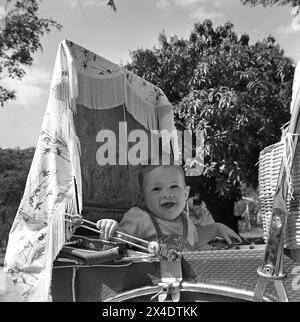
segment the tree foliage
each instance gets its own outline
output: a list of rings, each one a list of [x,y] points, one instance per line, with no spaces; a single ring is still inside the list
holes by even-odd
[[[35,148],[23,149],[25,150],[15,149],[0,149],[0,225],[0,247],[5,245],[11,225],[15,216],[24,191],[28,173],[34,153]]]
[[[5,18],[4,27],[0,33],[0,80],[4,77],[22,79],[25,74],[24,67],[32,65],[33,60],[32,56],[38,49],[42,49],[41,42],[41,37],[45,34],[50,32],[52,28],[56,28],[60,30],[62,26],[51,18],[38,18],[39,0],[27,0],[25,1],[16,1],[13,7],[8,12]],[[15,98],[15,91],[7,89],[0,85],[0,102],[2,106],[6,102],[11,99]]]
[[[296,7],[300,6],[300,1],[298,0],[240,0],[242,4],[253,6],[261,5],[265,7],[269,6],[278,5],[280,6],[289,5],[296,8]],[[299,13],[298,11],[297,9],[297,13]]]
[[[117,8],[114,1],[112,0],[108,0],[107,3],[107,5],[111,7],[113,11],[115,11],[116,13],[117,9]]]
[[[138,49],[131,52],[132,62],[126,67],[159,86],[166,94],[175,107],[176,124],[179,129],[204,130],[206,135],[205,150],[205,167],[203,175],[198,178],[190,177],[190,183],[199,194],[201,200],[205,200],[214,217],[222,221],[225,200],[232,202],[228,212],[233,208],[233,201],[240,199],[242,181],[257,187],[257,163],[260,151],[265,147],[279,140],[281,133],[280,129],[289,119],[289,107],[294,69],[293,62],[285,54],[272,36],[250,45],[249,35],[238,36],[234,31],[234,26],[229,22],[215,29],[209,19],[201,23],[196,23],[188,39],[179,39],[176,35],[169,38],[163,33],[159,35],[159,47],[151,49]]]
[[[39,50],[42,50],[41,39],[45,34],[49,34],[54,29],[61,30],[62,26],[61,24],[50,18],[39,18],[38,13],[41,0],[17,0],[12,7],[7,13],[4,20],[3,27],[0,31],[0,81],[5,77],[15,78],[20,80],[24,77],[25,73],[24,67],[32,65],[33,61],[32,55]],[[15,98],[16,94],[14,90],[10,90],[0,85],[0,104],[3,105],[10,100]],[[117,8],[113,0],[110,0],[106,3],[116,12]]]

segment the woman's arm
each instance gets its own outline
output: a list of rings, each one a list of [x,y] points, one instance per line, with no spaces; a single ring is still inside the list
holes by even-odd
[[[220,223],[214,223],[212,224],[200,227],[196,227],[198,235],[198,240],[199,238],[198,245],[200,246],[209,242],[215,238],[220,237],[224,238],[227,243],[230,244],[232,243],[231,238],[234,238],[242,242],[242,241],[238,234],[237,234],[231,229],[225,225]]]

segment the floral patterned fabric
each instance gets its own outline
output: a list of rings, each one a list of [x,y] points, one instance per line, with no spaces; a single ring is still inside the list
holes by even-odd
[[[140,123],[148,129],[158,130],[165,129],[170,131],[174,130],[173,111],[171,104],[161,90],[148,82],[115,64],[69,41],[65,40],[59,45],[51,85],[50,93],[41,131],[21,202],[10,232],[5,259],[5,269],[12,277],[12,281],[25,301],[48,301],[52,299],[50,293],[52,270],[52,264],[66,240],[70,238],[73,232],[72,226],[68,221],[68,214],[74,214],[82,211],[82,183],[80,163],[80,143],[76,134],[73,117],[79,104],[91,109],[109,109],[123,104],[129,113]],[[78,198],[76,201],[74,179],[77,181]]]

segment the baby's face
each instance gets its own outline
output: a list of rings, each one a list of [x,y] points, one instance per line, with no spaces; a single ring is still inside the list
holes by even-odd
[[[186,187],[182,172],[175,166],[159,166],[144,175],[143,184],[143,189],[146,206],[156,216],[165,220],[173,220],[178,217],[184,208],[188,195],[188,187]]]

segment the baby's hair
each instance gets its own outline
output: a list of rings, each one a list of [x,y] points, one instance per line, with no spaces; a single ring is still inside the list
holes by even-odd
[[[143,183],[145,174],[149,173],[151,171],[156,168],[161,167],[176,167],[181,173],[184,181],[185,183],[185,174],[183,168],[179,165],[145,165],[140,167],[138,174],[138,180],[140,187],[141,191],[143,191]]]

